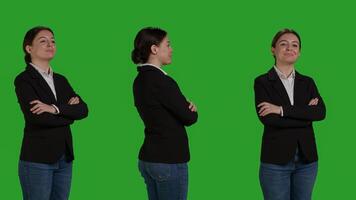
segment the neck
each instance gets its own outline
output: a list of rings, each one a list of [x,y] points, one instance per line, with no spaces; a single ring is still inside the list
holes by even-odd
[[[276,66],[278,69],[279,70],[285,75],[288,77],[293,71],[294,69],[294,64],[277,63],[276,63]]]
[[[148,63],[156,66],[161,68],[162,67],[162,63],[157,59],[153,58],[149,58],[147,62]]]
[[[32,63],[38,67],[39,68],[43,70],[43,71],[47,71],[48,72],[50,68],[49,61],[43,60],[32,59],[32,60],[31,64]]]

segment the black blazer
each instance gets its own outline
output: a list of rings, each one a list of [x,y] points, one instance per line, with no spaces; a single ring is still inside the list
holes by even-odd
[[[138,68],[138,74],[134,81],[133,87],[134,99],[135,105],[145,126],[145,138],[139,154],[139,159],[147,162],[166,163],[179,163],[188,162],[190,158],[187,132],[186,134],[185,126],[189,126],[196,122],[198,117],[197,113],[189,110],[189,104],[181,92],[176,82],[171,78],[158,69],[152,66],[143,66]]]
[[[44,163],[55,163],[64,154],[66,154],[68,163],[74,159],[72,140],[70,125],[76,120],[84,118],[88,115],[88,109],[86,104],[74,91],[65,77],[56,73],[53,74],[54,83],[56,91],[57,101],[55,98],[50,88],[39,72],[35,68],[30,65],[28,65],[25,70],[17,76],[14,83],[16,93],[25,121],[24,135],[22,145],[20,159],[26,161]],[[48,113],[44,113],[39,115],[30,113],[31,106],[30,102],[34,100],[39,100],[46,104],[55,104],[59,109],[60,113],[56,115]],[[80,98],[80,103],[76,105],[68,105],[69,98],[76,96]]]
[[[287,93],[283,85],[274,68],[272,68],[269,72],[256,78],[254,83],[255,99],[255,103],[257,114],[259,109],[256,106],[262,102],[268,102],[283,107],[283,117],[276,114],[270,114],[263,117],[258,116],[264,127],[261,155],[261,161],[274,164],[285,164],[292,160],[296,152],[297,144],[304,158],[307,163],[313,162],[318,160],[317,151],[312,123],[314,121],[324,120],[326,113],[326,109],[324,103],[312,78],[300,74],[296,71],[294,86],[294,105],[292,106]],[[312,98],[319,98],[318,106],[307,106]]]

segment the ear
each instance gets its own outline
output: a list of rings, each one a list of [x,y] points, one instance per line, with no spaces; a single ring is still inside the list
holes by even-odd
[[[156,45],[152,45],[151,48],[151,53],[155,55],[156,55],[158,51],[158,47]]]
[[[273,47],[272,46],[271,51],[272,55],[276,56],[275,55],[275,48]]]
[[[27,45],[25,48],[27,53],[31,54],[32,49],[30,45]]]

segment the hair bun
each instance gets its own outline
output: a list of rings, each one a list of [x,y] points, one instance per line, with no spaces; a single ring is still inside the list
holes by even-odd
[[[135,64],[138,64],[143,62],[140,50],[136,48],[132,51],[132,52],[131,56],[132,60]]]

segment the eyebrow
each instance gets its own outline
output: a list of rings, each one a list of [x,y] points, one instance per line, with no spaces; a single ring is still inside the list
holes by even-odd
[[[44,38],[47,39],[47,37],[43,36],[39,37],[37,40]],[[54,37],[49,38],[52,39],[54,39]]]
[[[283,41],[288,42],[287,40],[286,40],[281,40],[277,43],[285,42]],[[293,40],[292,43],[298,43],[299,45],[299,41]]]

